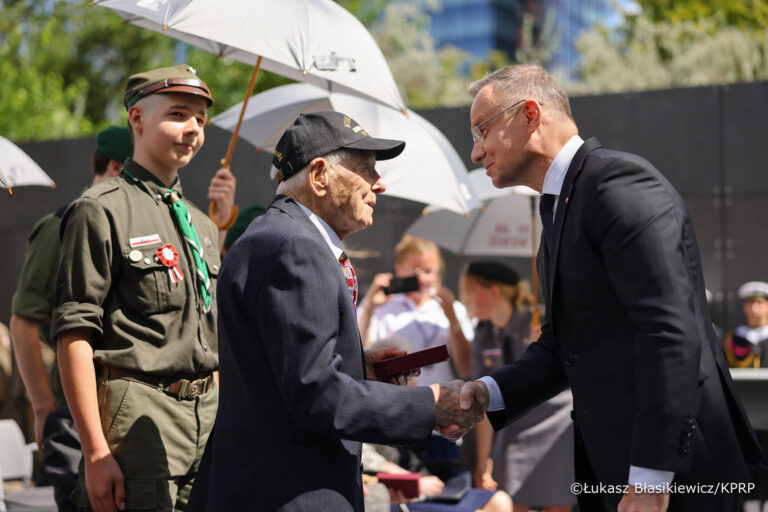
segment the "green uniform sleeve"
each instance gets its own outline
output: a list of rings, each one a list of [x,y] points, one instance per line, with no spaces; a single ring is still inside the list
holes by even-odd
[[[101,334],[103,330],[103,305],[112,283],[112,271],[111,266],[113,250],[110,223],[107,215],[99,202],[89,198],[81,198],[74,202],[68,209],[63,219],[61,255],[56,286],[52,329],[54,336],[76,328],[90,328]]]
[[[48,215],[39,221],[35,226],[28,240],[23,267],[20,276],[17,290],[12,299],[12,313],[21,316],[40,322],[49,320],[53,306],[54,290],[60,249],[59,230],[61,222],[60,218],[53,215]]]

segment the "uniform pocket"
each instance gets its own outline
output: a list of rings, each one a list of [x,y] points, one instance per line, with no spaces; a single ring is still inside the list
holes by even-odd
[[[127,379],[115,379],[107,382],[105,391],[104,406],[102,414],[102,428],[105,433],[107,441],[111,445],[123,437],[125,428],[124,426],[129,415],[128,406],[129,400],[128,400],[132,385],[131,381]]]
[[[133,306],[140,314],[150,314],[162,313],[181,308],[183,304],[185,293],[184,281],[174,277],[169,273],[169,269],[158,260],[154,251],[143,251],[133,250],[124,252],[124,270],[127,277],[125,281],[125,289],[118,290],[118,293],[123,293],[126,300],[122,303]]]

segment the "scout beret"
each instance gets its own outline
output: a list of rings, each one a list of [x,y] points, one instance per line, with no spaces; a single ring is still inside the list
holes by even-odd
[[[124,99],[125,108],[128,109],[140,99],[154,93],[187,93],[202,96],[207,100],[209,106],[213,105],[213,98],[207,85],[197,76],[194,68],[181,64],[176,66],[160,68],[132,75],[128,80],[125,90]]]
[[[738,295],[740,299],[745,300],[759,298],[768,299],[768,282],[753,281],[743,284],[738,290]]]
[[[313,159],[343,148],[370,151],[374,152],[377,160],[391,159],[399,155],[405,147],[405,141],[373,138],[353,119],[339,112],[322,111],[308,114],[300,114],[293,124],[286,129],[277,144],[272,161],[278,171],[277,180],[282,181],[297,173],[309,164]]]
[[[123,163],[128,157],[132,156],[133,151],[133,147],[130,133],[127,127],[110,126],[110,127],[98,133],[96,139],[98,149],[110,158],[118,162]]]
[[[513,286],[517,285],[519,281],[519,276],[512,268],[500,262],[493,260],[479,260],[469,264],[466,271],[467,275],[480,277],[493,282]]]

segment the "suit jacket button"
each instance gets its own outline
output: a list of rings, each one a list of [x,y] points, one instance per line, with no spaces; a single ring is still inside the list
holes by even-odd
[[[574,366],[577,359],[577,356],[575,355],[571,355],[567,357],[564,363],[567,366]]]

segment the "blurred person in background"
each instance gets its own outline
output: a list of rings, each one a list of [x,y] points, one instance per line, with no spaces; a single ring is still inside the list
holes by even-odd
[[[573,429],[570,414],[573,404],[570,390],[565,390],[532,410],[519,420],[498,432],[494,440],[494,431],[487,418],[476,427],[477,452],[474,474],[474,486],[496,491],[499,486],[510,494],[514,502],[514,512],[527,512],[530,505],[543,506],[547,512],[570,512],[575,501],[569,489],[573,479]],[[471,349],[472,379],[478,379],[517,359],[527,348],[531,340],[531,318],[530,307],[532,300],[527,282],[521,282],[517,273],[507,265],[492,260],[470,262],[461,276],[460,297],[471,317],[478,320]]]
[[[358,324],[365,347],[381,339],[396,336],[408,340],[415,351],[446,344],[451,360],[424,367],[415,382],[419,385],[427,385],[451,380],[456,377],[465,378],[470,375],[470,341],[474,335],[471,323],[464,306],[456,300],[451,290],[441,284],[444,265],[438,246],[432,241],[406,234],[395,248],[395,274],[385,273],[376,275],[358,308]],[[422,455],[429,465],[432,472],[445,479],[458,473],[459,459],[459,447],[435,433],[430,439]],[[418,280],[418,290],[402,293],[385,294],[385,288],[389,286],[395,276],[401,278],[416,276]]]
[[[768,283],[760,281],[750,281],[740,286],[737,293],[739,298],[743,301],[743,310],[746,322],[726,334],[724,342],[724,351],[730,368],[768,368]],[[754,489],[744,501],[744,511],[758,510],[762,511],[766,509],[768,497],[768,471],[764,468],[752,469],[752,479],[756,485]],[[756,433],[764,451],[768,451],[768,431],[758,429]]]
[[[419,386],[450,380],[455,376],[466,378],[470,373],[470,342],[473,337],[473,329],[465,308],[448,288],[441,285],[444,265],[438,246],[432,241],[406,234],[395,248],[395,274],[387,273],[377,274],[358,307],[358,322],[365,347],[383,338],[398,336],[411,342],[415,351],[439,345],[447,345],[451,359],[422,369],[421,374],[417,379]],[[389,286],[394,276],[401,278],[417,276],[419,289],[405,293],[385,294],[385,288]]]
[[[729,366],[733,368],[751,368],[768,367],[767,343],[768,337],[768,283],[759,281],[753,281],[743,284],[738,291],[738,296],[743,302],[743,307],[746,323],[726,334],[724,347]]]

